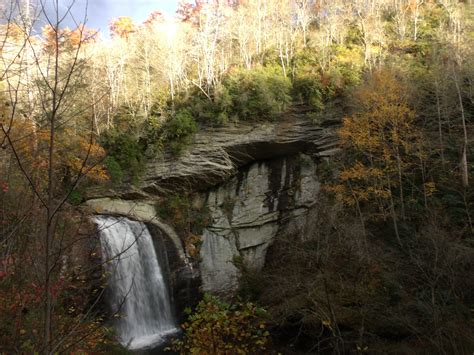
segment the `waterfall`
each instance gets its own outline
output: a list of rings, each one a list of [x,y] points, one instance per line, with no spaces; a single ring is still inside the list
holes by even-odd
[[[107,264],[107,269],[109,273],[110,303],[113,311],[120,315],[117,321],[116,330],[121,343],[129,349],[138,349],[151,347],[160,343],[164,340],[165,336],[178,331],[174,320],[167,288],[156,254],[150,233],[144,223],[130,220],[126,218],[119,218],[107,216],[96,216],[95,221],[99,228],[103,257]]]

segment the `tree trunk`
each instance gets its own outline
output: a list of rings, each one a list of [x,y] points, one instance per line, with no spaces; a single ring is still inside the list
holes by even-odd
[[[443,166],[445,165],[444,150],[443,134],[442,127],[441,110],[439,92],[439,85],[438,81],[435,81],[436,91],[435,95],[436,95],[437,112],[438,122],[438,132],[440,147],[440,153],[441,161]]]
[[[466,188],[469,186],[469,172],[467,156],[468,139],[466,119],[465,114],[461,91],[457,77],[456,70],[453,65],[453,77],[459,101],[462,122],[463,134],[463,145],[462,149],[460,166],[461,170],[462,182],[463,187]]]

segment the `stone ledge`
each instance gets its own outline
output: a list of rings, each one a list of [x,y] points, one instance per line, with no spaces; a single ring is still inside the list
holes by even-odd
[[[161,221],[158,217],[154,206],[150,203],[139,201],[133,201],[108,198],[101,198],[88,200],[86,204],[92,209],[95,214],[114,215],[118,215],[128,217],[143,222],[150,223],[157,226],[161,230],[173,241],[179,256],[186,265],[188,262],[182,243],[174,229],[170,226]]]

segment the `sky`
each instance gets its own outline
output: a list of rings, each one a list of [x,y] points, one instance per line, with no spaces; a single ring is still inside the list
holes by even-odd
[[[83,22],[86,6],[88,3],[87,12],[87,27],[99,30],[103,37],[109,37],[108,26],[110,19],[122,16],[127,16],[132,17],[135,22],[140,23],[144,21],[152,11],[159,10],[166,13],[170,16],[174,15],[177,6],[178,0],[87,0],[77,0],[72,10],[77,22]],[[71,2],[71,0],[59,0],[60,7],[66,8]],[[70,27],[74,27],[73,23],[66,23]],[[47,5],[53,2],[46,0]],[[48,10],[51,11],[52,7]]]

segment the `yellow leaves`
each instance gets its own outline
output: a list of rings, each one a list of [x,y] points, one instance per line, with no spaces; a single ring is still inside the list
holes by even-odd
[[[434,182],[428,182],[423,185],[426,196],[431,197],[437,191],[436,186]]]
[[[130,34],[136,32],[136,27],[131,18],[132,17],[123,16],[111,20],[109,27],[112,36],[117,36],[121,38],[128,38]]]
[[[23,28],[19,25],[15,23],[11,22],[7,22],[6,24],[0,24],[0,36],[3,38],[8,38],[8,39],[7,43],[11,41],[18,43],[20,43],[24,41],[25,35],[25,29]]]
[[[344,165],[339,174],[339,183],[328,186],[327,190],[335,194],[338,200],[349,206],[357,206],[358,211],[367,206],[372,206],[370,219],[386,218],[389,204],[393,208],[399,204],[403,206],[407,200],[405,190],[407,186],[421,192],[420,187],[413,187],[413,178],[408,182],[407,178],[411,177],[417,166],[423,165],[423,161],[427,156],[421,134],[415,125],[416,113],[409,105],[407,97],[408,89],[390,70],[381,70],[374,73],[367,83],[358,89],[355,95],[359,111],[351,116],[343,118],[343,124],[338,133],[341,144],[346,153]],[[437,190],[432,182],[423,185],[424,196],[430,196]],[[370,202],[361,207],[361,203]]]
[[[52,156],[53,178],[56,182],[73,183],[79,174],[95,181],[106,181],[110,178],[102,162],[106,154],[103,148],[92,139],[88,131],[73,130],[72,128],[59,126],[54,134],[54,148]],[[51,143],[51,133],[48,126],[41,126],[31,119],[19,118],[10,119],[3,117],[2,121],[17,155],[23,167],[34,183],[37,191],[44,191],[48,182],[48,173],[51,163],[49,151]],[[0,135],[0,141],[4,138],[3,131]]]
[[[347,64],[351,66],[353,66],[357,63],[363,63],[363,55],[358,47],[354,47],[350,49],[347,47],[341,47],[343,46],[339,47],[334,59],[335,62],[340,63]]]
[[[339,177],[342,181],[355,180],[359,180],[366,181],[373,178],[383,177],[383,172],[381,169],[374,167],[368,167],[359,161],[356,162],[352,167],[342,171],[339,175]]]
[[[379,149],[381,145],[380,136],[373,133],[376,128],[374,124],[375,120],[370,120],[367,116],[359,115],[355,115],[352,117],[346,117],[343,121],[343,127],[337,131],[343,145],[348,147],[352,147],[359,150],[369,152]]]
[[[108,175],[101,163],[106,154],[104,149],[90,138],[90,136],[76,132],[69,128],[58,133],[57,148],[57,159],[75,175],[80,173],[86,175],[91,179],[95,181],[104,181],[108,180]]]
[[[384,170],[374,167],[368,167],[357,161],[352,167],[344,170],[338,175],[342,183],[341,185],[333,185],[332,190],[336,195],[340,201],[347,205],[351,206],[355,204],[356,200],[361,201],[367,201],[374,197],[385,199],[390,197],[390,190],[384,188],[380,182],[384,176]]]
[[[185,246],[186,250],[190,256],[194,258],[198,258],[199,256],[200,251],[200,247],[202,243],[202,240],[200,236],[190,233],[186,239],[185,240]]]

